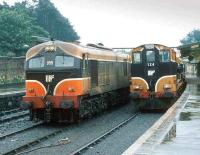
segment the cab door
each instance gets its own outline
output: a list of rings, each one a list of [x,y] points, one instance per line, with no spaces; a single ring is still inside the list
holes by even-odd
[[[83,56],[83,62],[82,69],[83,75],[82,73],[83,78],[90,76],[89,75],[89,66],[88,57],[88,53],[84,53]]]
[[[147,81],[149,85],[149,89],[150,91],[154,91],[156,82],[159,76],[159,58],[158,56],[159,52],[156,48],[152,47],[153,48],[146,48],[144,52],[143,51],[144,55],[144,61],[145,59],[144,66],[144,74],[146,77]]]
[[[83,55],[83,59],[82,72],[83,81],[84,93],[89,93],[90,91],[90,82],[89,67],[89,59],[88,61],[89,54],[88,53],[84,53]]]

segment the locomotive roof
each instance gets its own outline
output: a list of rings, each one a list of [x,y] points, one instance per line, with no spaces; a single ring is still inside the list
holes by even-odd
[[[114,52],[112,49],[104,48],[98,48],[89,46],[85,46],[73,43],[58,41],[49,41],[35,46],[29,49],[27,53],[26,54],[26,60],[27,60],[31,58],[44,51],[46,47],[52,47],[56,49],[57,48],[61,49],[63,52],[69,55],[71,55],[78,58],[83,59],[83,54],[88,54],[88,59],[96,60],[115,61],[123,61],[126,59],[128,59],[128,54],[118,53]]]
[[[149,49],[153,49],[154,47],[158,49],[159,50],[163,50],[172,51],[176,52],[171,48],[160,44],[145,44],[143,45],[142,45],[132,49],[132,52],[138,52],[143,51],[144,48]]]
[[[150,50],[155,48],[159,50],[166,50],[167,52],[171,52],[176,53],[175,50],[173,48],[169,47],[159,44],[145,44],[143,45],[142,45],[132,49],[132,52],[139,52],[143,51],[144,47],[145,48]],[[171,58],[175,61],[177,62],[175,63],[182,64],[182,60],[180,58],[176,57],[176,55],[175,53],[175,58]]]

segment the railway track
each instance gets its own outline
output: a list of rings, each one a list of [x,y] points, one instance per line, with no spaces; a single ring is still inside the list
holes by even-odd
[[[25,154],[30,152],[25,150],[30,149],[30,148],[41,143],[48,140],[48,139],[53,137],[67,130],[68,128],[68,126],[63,128],[50,133],[44,136],[38,138],[29,142],[14,149],[10,150],[5,153],[2,154],[5,155],[21,154]],[[130,117],[122,122],[118,124],[114,127],[106,132],[102,135],[94,139],[88,143],[84,145],[80,148],[70,154],[73,155],[79,154],[83,151],[89,149],[87,148],[94,145],[98,142],[102,140],[114,132],[118,129],[122,127],[128,123],[130,121],[135,118],[138,114],[135,114]],[[5,138],[6,136],[2,137]],[[24,131],[19,131],[22,132]],[[27,128],[26,130],[28,130]],[[59,143],[58,145],[60,145]],[[38,149],[37,147],[36,149]],[[51,145],[50,146],[51,148]]]
[[[17,113],[17,112],[21,111],[20,108],[15,108],[17,109],[7,110],[9,111],[4,111],[0,112],[0,116],[3,116],[8,115],[13,113]]]
[[[38,144],[43,142],[44,141],[48,140],[48,139],[61,133],[67,130],[68,129],[68,125],[67,127],[65,127],[61,129],[59,129],[43,136],[35,139],[27,143],[15,148],[3,153],[2,155],[9,155],[22,154],[26,154],[26,152],[22,152]],[[39,123],[39,124],[31,128],[28,128],[31,129],[42,124],[43,123]],[[24,131],[29,130],[27,129],[19,132],[18,133],[19,133]],[[18,134],[16,133],[14,133],[14,134]],[[2,137],[5,138],[5,137],[6,136]]]
[[[0,118],[0,123],[2,123],[9,122],[9,121],[21,118],[25,117],[29,115],[29,111],[22,111],[20,112],[14,113],[14,114],[10,116],[8,115],[6,115]]]
[[[39,122],[33,125],[19,130],[9,133],[8,133],[4,135],[0,136],[0,140],[2,140],[11,136],[14,136],[15,135],[23,132],[34,128],[39,126],[43,124],[43,122]]]
[[[133,115],[127,119],[117,125],[103,134],[89,142],[73,152],[70,153],[70,155],[76,155],[80,154],[90,148],[90,147],[95,145],[110,135],[120,128],[124,126],[138,115],[140,113],[137,113]]]
[[[122,131],[126,135],[127,131],[136,127],[141,128],[137,131],[133,130],[133,134],[132,132],[133,139],[129,137],[131,141],[141,133],[143,133],[143,129],[144,127],[143,122],[146,118],[150,118],[150,122],[153,122],[155,118],[154,117],[144,116],[140,114],[133,115],[134,107],[133,109],[131,104],[126,107],[122,107],[112,112],[102,115],[102,117],[98,117],[82,123],[78,125],[74,124],[66,126],[66,124],[62,124],[58,126],[45,124],[30,130],[26,130],[25,132],[21,132],[13,136],[8,136],[8,138],[0,139],[0,154],[44,154],[53,154],[58,151],[62,148],[61,154],[77,154],[91,152],[94,150],[89,148],[97,148],[100,146],[104,145],[113,137],[115,137],[112,141],[115,144],[116,136],[115,135]],[[60,142],[60,140],[64,140],[62,144]],[[61,147],[60,145],[65,145]],[[145,126],[148,127],[148,125]]]

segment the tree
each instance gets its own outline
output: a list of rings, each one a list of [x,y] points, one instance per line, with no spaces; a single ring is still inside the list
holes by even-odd
[[[34,2],[36,3],[35,4],[34,17],[36,17],[38,22],[42,28],[43,27],[46,31],[48,31],[51,37],[59,40],[66,41],[74,41],[79,39],[79,37],[75,31],[69,20],[62,15],[60,13],[53,4],[48,0],[39,0]]]
[[[187,36],[181,40],[180,41],[183,45],[193,43],[200,42],[200,29],[195,29],[193,30],[187,34]]]
[[[26,52],[25,45],[31,45],[31,36],[35,35],[44,36],[48,37],[49,35],[47,31],[46,31],[37,24],[36,19],[35,19],[28,14],[27,9],[24,5],[24,4],[17,3],[14,7],[8,7],[8,5],[5,5],[5,7],[1,5],[0,8],[0,55],[8,55],[9,52],[9,54],[18,56],[24,54],[25,50]]]
[[[200,43],[199,44],[200,40],[200,29],[195,29],[193,30],[187,34],[187,36],[181,40],[182,45],[181,48],[181,55],[184,56],[188,56],[188,60],[191,61],[194,59],[199,62],[199,63],[197,63],[196,67],[197,71],[197,75],[200,76],[200,56],[199,52],[200,50],[200,45],[199,47]]]
[[[2,6],[0,3],[0,55],[14,55],[18,56],[25,53],[27,49],[25,49],[25,45],[32,46],[32,36],[51,37],[58,40],[67,41],[74,41],[79,39],[79,37],[71,24],[68,19],[61,15],[60,13],[50,1],[51,0],[24,0],[23,2],[17,3],[13,6],[9,6],[5,1]]]

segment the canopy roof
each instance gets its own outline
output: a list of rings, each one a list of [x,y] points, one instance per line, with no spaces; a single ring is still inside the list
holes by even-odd
[[[200,42],[195,42],[197,43],[193,43],[179,46],[178,49],[180,50],[182,58],[183,57],[192,56],[199,60],[200,60]]]

